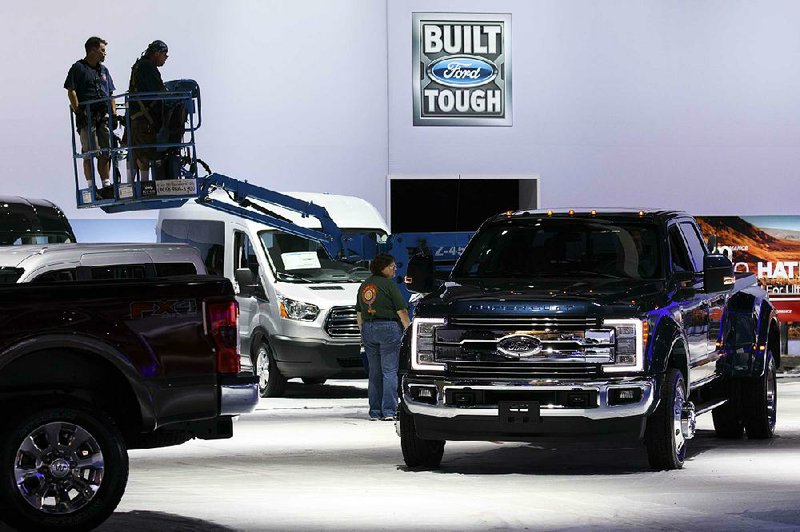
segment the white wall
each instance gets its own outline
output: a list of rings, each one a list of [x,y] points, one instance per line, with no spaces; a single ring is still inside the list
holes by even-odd
[[[356,194],[385,209],[385,174],[540,175],[544,206],[659,206],[707,214],[798,214],[798,194],[792,192],[800,177],[800,3],[794,1],[518,0],[227,0],[107,2],[33,0],[1,3],[0,132],[1,193],[50,198],[65,208],[70,217],[108,218],[99,211],[75,210],[66,92],[62,87],[69,65],[83,55],[82,43],[94,33],[109,40],[107,63],[120,90],[126,90],[130,67],[149,41],[159,37],[170,45],[170,57],[162,71],[164,79],[195,78],[203,92],[204,123],[198,137],[198,153],[216,171],[276,189]],[[507,128],[411,127],[411,13],[415,11],[512,12],[514,87],[514,126]]]
[[[0,63],[0,164],[2,175],[0,193],[49,198],[62,206],[70,217],[106,217],[96,210],[76,210],[67,99],[63,84],[69,66],[84,55],[83,42],[94,33],[109,41],[107,63],[120,93],[127,90],[131,65],[151,40],[160,38],[170,46],[170,56],[162,71],[163,79],[192,78],[199,82],[203,98],[204,123],[198,134],[198,156],[210,164],[215,171],[275,189],[357,194],[382,207],[387,154],[386,25],[386,3],[378,0],[227,0],[188,0],[116,2],[34,0],[0,3],[0,48],[4,50]],[[114,216],[130,218],[137,214],[123,213]],[[137,215],[154,219],[154,212]]]
[[[388,2],[389,38],[389,173],[398,174],[540,175],[542,206],[617,206],[677,208],[700,214],[797,214],[800,210],[800,193],[794,192],[800,180],[800,3],[794,1],[536,0],[393,0]],[[471,12],[512,13],[513,127],[412,127],[411,54],[411,12]]]

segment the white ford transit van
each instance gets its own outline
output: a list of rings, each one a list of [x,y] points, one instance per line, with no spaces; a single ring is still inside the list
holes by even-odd
[[[197,248],[210,274],[223,275],[233,281],[240,307],[240,334],[242,355],[249,353],[256,373],[261,377],[259,386],[262,397],[282,395],[287,379],[298,377],[307,383],[321,383],[329,378],[364,377],[365,373],[360,352],[360,339],[354,308],[358,286],[370,274],[366,267],[340,261],[330,257],[320,244],[241,217],[190,202],[180,208],[160,210],[157,230],[159,243],[186,242]],[[389,232],[386,222],[374,206],[357,197],[309,193],[287,193],[293,197],[325,207],[331,217],[344,233],[373,233],[381,238]],[[262,204],[265,208],[303,227],[320,228],[318,220],[268,204]],[[224,193],[217,191],[212,194],[213,199],[226,200]]]

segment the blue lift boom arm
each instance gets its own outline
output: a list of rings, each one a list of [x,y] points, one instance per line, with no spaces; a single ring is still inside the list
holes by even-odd
[[[324,207],[255,185],[217,173],[213,173],[198,180],[198,196],[195,201],[201,205],[265,224],[291,234],[321,243],[332,257],[341,257],[346,253],[342,242],[343,234]],[[312,216],[320,221],[321,230],[302,227],[253,203],[251,199],[278,206],[298,213],[305,217]],[[212,199],[209,194],[216,189],[221,189],[229,193],[235,205]]]

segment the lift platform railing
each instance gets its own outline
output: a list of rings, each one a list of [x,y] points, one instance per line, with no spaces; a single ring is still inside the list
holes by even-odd
[[[76,200],[78,208],[99,207],[107,212],[114,212],[179,206],[189,199],[197,197],[198,161],[195,146],[195,133],[202,121],[199,87],[193,80],[178,80],[165,83],[170,90],[164,92],[126,93],[80,103],[87,125],[87,152],[81,153],[76,141],[76,115],[70,111]],[[103,189],[105,193],[101,198],[96,187],[100,184],[95,163],[103,159],[108,160],[110,165],[111,190]],[[134,129],[143,125],[142,120],[137,117],[143,106],[152,111],[148,120],[149,136],[156,142],[143,142],[134,138]],[[103,121],[108,124],[108,132],[96,126]],[[107,134],[107,138],[99,139],[99,134]],[[84,172],[80,171],[79,166],[84,166]]]

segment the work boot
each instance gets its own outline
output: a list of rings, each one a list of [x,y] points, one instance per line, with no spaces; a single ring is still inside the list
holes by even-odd
[[[110,199],[114,199],[114,191],[113,186],[109,185],[98,189],[97,187],[95,190],[95,196],[97,199],[101,199],[105,200]]]

